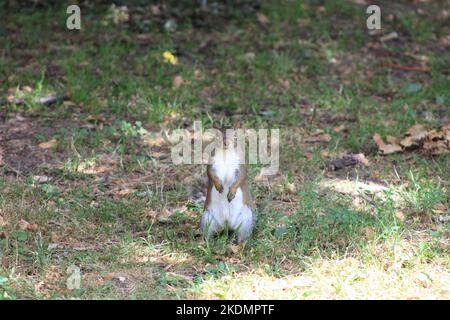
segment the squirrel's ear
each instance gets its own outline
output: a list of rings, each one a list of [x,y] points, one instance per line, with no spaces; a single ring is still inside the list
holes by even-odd
[[[233,128],[236,129],[242,128],[242,122],[239,120],[235,123]]]

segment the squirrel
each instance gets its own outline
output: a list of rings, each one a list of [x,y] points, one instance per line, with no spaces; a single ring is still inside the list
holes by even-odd
[[[217,124],[213,122],[213,128],[221,130],[223,140],[223,148],[217,148],[212,156],[212,160],[207,166],[207,171],[208,185],[206,199],[200,225],[201,230],[205,238],[208,239],[214,234],[221,231],[226,227],[236,232],[238,242],[241,243],[247,239],[251,235],[254,224],[254,206],[247,181],[246,166],[241,161],[238,149],[234,145],[234,140],[230,144],[226,137],[226,128],[219,128]],[[236,129],[242,127],[239,121],[232,129]]]

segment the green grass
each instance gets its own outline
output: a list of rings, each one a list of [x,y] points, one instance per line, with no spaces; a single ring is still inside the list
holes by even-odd
[[[396,13],[398,20],[383,19],[383,33],[398,31],[399,39],[382,44],[365,29],[365,8],[349,2],[321,1],[264,1],[260,9],[245,1],[216,15],[196,19],[190,6],[170,2],[167,13],[176,17],[180,9],[185,10],[174,33],[164,31],[164,21],[144,13],[141,18],[117,26],[106,18],[107,7],[82,7],[82,31],[65,31],[65,7],[43,7],[30,12],[24,9],[0,17],[6,22],[5,45],[0,58],[0,96],[11,94],[25,98],[25,105],[4,104],[0,106],[5,135],[15,139],[0,142],[4,163],[0,168],[0,299],[87,299],[276,298],[299,299],[431,298],[448,299],[448,222],[441,220],[448,215],[450,158],[446,155],[432,157],[417,150],[388,156],[379,156],[372,135],[401,137],[410,126],[420,122],[435,128],[448,122],[449,83],[449,60],[437,42],[447,34],[439,3],[419,3],[426,13],[417,15],[406,2],[381,4],[383,17]],[[191,127],[195,119],[208,126],[212,119],[230,122],[240,118],[248,128],[281,128],[280,173],[267,182],[253,181],[262,165],[249,166],[251,189],[259,211],[253,236],[241,247],[235,246],[233,233],[225,233],[205,242],[198,227],[203,205],[190,199],[190,187],[203,172],[201,166],[174,166],[170,160],[170,148],[157,134],[164,130]],[[326,171],[326,162],[350,152],[364,153],[371,163],[335,172]],[[33,103],[33,98],[64,90],[72,90],[71,100],[44,107]],[[406,65],[420,65],[422,55],[431,72],[403,72],[382,67],[385,60]],[[75,265],[81,269],[81,289],[67,289],[68,268]],[[328,142],[305,144],[301,137],[318,129],[331,136]],[[166,50],[178,57],[176,66],[162,60]],[[56,139],[53,149],[40,149],[37,144]],[[264,27],[258,20],[255,12],[262,12],[270,22]],[[179,74],[184,80],[178,89],[173,86],[173,78]],[[286,192],[287,183],[295,185],[295,192]],[[14,131],[31,136],[16,139]],[[40,184],[35,176],[49,178]],[[347,129],[341,132],[333,130],[342,125]],[[384,187],[374,191],[368,184]],[[28,145],[33,149],[23,149],[22,140]]]

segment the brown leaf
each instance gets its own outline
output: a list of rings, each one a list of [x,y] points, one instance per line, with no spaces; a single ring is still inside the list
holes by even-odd
[[[417,124],[408,129],[405,136],[400,142],[401,145],[406,148],[419,145],[419,143],[422,139],[426,137],[428,133],[427,129],[422,125],[421,124]]]
[[[334,128],[333,127],[333,131],[337,133],[343,132],[348,130],[346,126],[343,124],[338,126]]]
[[[57,145],[57,141],[56,139],[52,139],[46,142],[43,142],[38,145],[41,149],[48,149],[52,148]]]
[[[136,190],[128,188],[124,188],[120,190],[115,194],[121,197],[127,196],[128,195],[134,192]]]
[[[416,145],[416,141],[411,137],[409,136],[404,138],[400,141],[400,145],[401,145],[406,148],[408,148],[414,145]]]
[[[424,140],[423,149],[429,153],[433,155],[437,155],[448,154],[450,153],[450,126],[446,125],[441,128],[441,130],[431,130],[425,138]]]
[[[267,26],[269,22],[269,20],[265,15],[261,13],[257,13],[257,18],[258,22],[265,26]]]
[[[398,144],[398,141],[396,137],[389,135],[386,138],[387,142],[391,144]]]
[[[447,212],[448,210],[444,204],[440,203],[436,204],[433,208],[432,211],[437,214],[441,214]]]
[[[36,224],[31,224],[26,221],[27,220],[21,219],[19,222],[19,228],[24,231],[36,231],[38,229],[38,225]]]
[[[320,154],[322,158],[328,158],[329,156],[329,152],[326,150],[324,149],[320,151]]]
[[[197,80],[201,80],[202,76],[202,74],[200,70],[198,69],[197,68],[194,72],[193,77],[193,79]]]
[[[285,90],[288,90],[290,88],[290,84],[289,80],[279,80],[280,83]]]
[[[405,216],[403,212],[401,211],[396,211],[395,214],[396,218],[400,220],[400,221],[404,221],[405,220]]]
[[[177,89],[181,86],[184,81],[183,80],[182,76],[178,75],[176,76],[175,76],[172,82],[174,88]]]
[[[90,115],[86,118],[87,120],[88,121],[93,122],[97,122],[104,123],[106,121],[105,118],[99,115]]]
[[[152,134],[154,133],[150,134],[144,138],[143,137],[142,143],[147,146],[153,147],[154,146],[162,146],[165,142],[165,141],[161,134],[159,133]]]
[[[417,124],[408,129],[407,134],[417,140],[419,140],[423,138],[427,135],[427,131],[425,127],[423,125],[419,124]]]
[[[24,231],[26,231],[30,225],[26,220],[22,219],[19,222],[19,228]]]
[[[384,154],[389,154],[393,153],[400,152],[402,151],[402,147],[400,145],[394,144],[385,144],[381,137],[378,133],[375,133],[373,137],[374,142],[376,143],[380,151]]]
[[[159,6],[160,5],[152,5],[150,6],[150,10],[152,14],[153,15],[157,16],[161,15],[161,10]]]

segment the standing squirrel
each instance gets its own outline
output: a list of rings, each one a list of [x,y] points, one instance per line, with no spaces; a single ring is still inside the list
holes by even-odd
[[[207,168],[208,186],[205,204],[200,226],[202,232],[207,239],[213,234],[221,231],[226,227],[236,232],[238,242],[243,242],[251,235],[254,224],[254,207],[247,182],[246,168],[245,164],[241,164],[239,151],[234,145],[234,141],[227,141],[226,132],[227,129],[220,128],[214,123],[213,128],[221,130],[223,140],[223,147],[216,149],[211,161]],[[241,128],[240,123],[238,122],[233,129]]]

